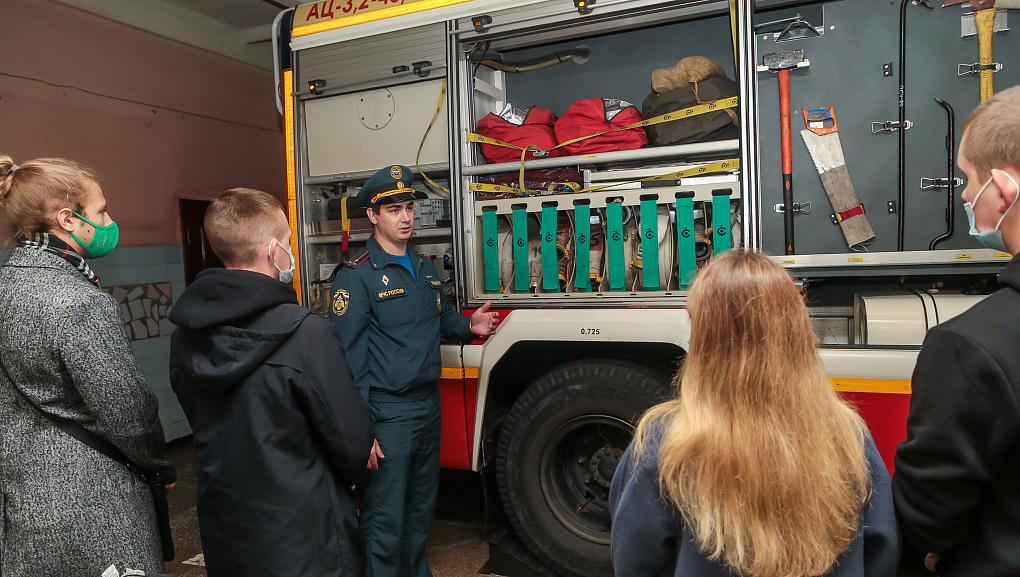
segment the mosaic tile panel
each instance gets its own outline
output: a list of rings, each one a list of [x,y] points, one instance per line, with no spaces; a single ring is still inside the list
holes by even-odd
[[[172,307],[172,286],[170,282],[158,283],[114,286],[102,289],[115,299],[120,307],[125,326],[125,332],[131,341],[135,341],[164,336],[169,336],[175,327],[167,317]]]

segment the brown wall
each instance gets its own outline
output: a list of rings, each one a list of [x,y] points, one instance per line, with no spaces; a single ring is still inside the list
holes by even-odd
[[[2,0],[3,40],[0,44],[0,150],[19,162],[43,156],[67,157],[92,166],[99,172],[112,217],[120,224],[122,246],[163,246],[180,244],[178,198],[209,198],[226,189],[239,186],[261,189],[285,199],[286,192],[284,144],[281,119],[276,113],[272,73],[47,0]]]

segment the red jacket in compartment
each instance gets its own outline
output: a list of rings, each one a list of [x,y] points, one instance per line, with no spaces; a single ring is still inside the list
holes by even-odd
[[[557,119],[549,109],[536,105],[529,110],[522,124],[518,125],[505,119],[499,115],[489,113],[478,122],[477,128],[480,135],[525,148],[530,145],[536,145],[544,151],[553,148],[557,142],[553,127]],[[488,163],[518,162],[521,160],[521,151],[514,148],[485,144],[481,144],[481,151]],[[555,149],[539,158],[547,158],[561,155],[560,149]],[[528,150],[526,160],[535,159],[535,150]]]
[[[631,103],[617,99],[594,98],[576,101],[555,123],[555,132],[558,143],[563,143],[580,137],[587,136],[636,123],[642,120],[640,113]],[[563,155],[571,155],[636,149],[648,144],[648,138],[643,128],[634,128],[615,132],[587,139],[562,147]]]

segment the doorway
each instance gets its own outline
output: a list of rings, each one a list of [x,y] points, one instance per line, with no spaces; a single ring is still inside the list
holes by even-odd
[[[186,286],[191,284],[199,272],[208,268],[223,267],[223,263],[214,253],[204,230],[204,219],[205,213],[211,201],[205,200],[179,199],[181,220],[183,264]]]

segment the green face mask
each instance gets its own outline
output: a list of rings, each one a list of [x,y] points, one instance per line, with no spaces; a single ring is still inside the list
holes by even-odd
[[[101,226],[94,223],[76,212],[72,213],[96,229],[92,239],[90,243],[85,243],[73,234],[75,233],[69,233],[73,239],[85,248],[91,258],[99,258],[105,255],[114,249],[119,239],[119,228],[116,222],[112,222],[107,226]]]

